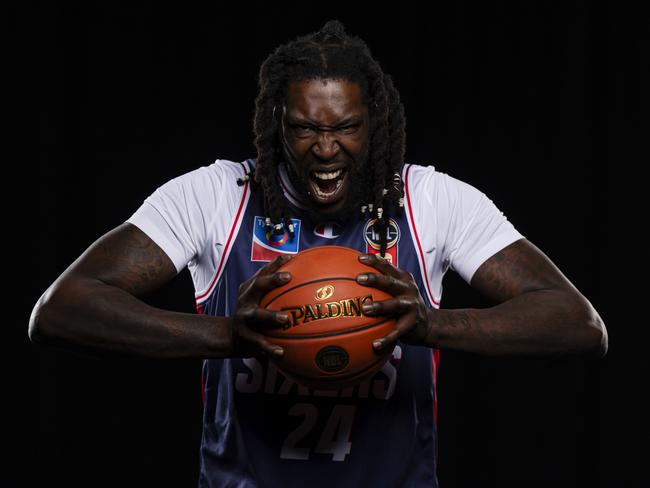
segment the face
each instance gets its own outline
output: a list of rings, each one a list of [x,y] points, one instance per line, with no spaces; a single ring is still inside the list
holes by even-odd
[[[361,190],[355,182],[367,158],[368,150],[369,119],[367,106],[363,101],[363,93],[358,83],[342,80],[328,80],[296,80],[289,85],[287,98],[283,113],[282,128],[285,156],[289,166],[289,172],[298,190],[311,205],[313,213],[322,218],[338,218],[351,211],[356,204]]]

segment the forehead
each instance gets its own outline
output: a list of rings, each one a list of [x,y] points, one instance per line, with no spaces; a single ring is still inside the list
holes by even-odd
[[[361,87],[358,83],[346,80],[318,79],[291,81],[287,92],[286,110],[289,116],[295,117],[316,118],[338,116],[363,115],[368,111],[363,99],[363,95]]]

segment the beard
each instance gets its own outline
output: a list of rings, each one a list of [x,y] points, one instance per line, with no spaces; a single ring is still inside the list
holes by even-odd
[[[301,198],[306,207],[306,211],[310,219],[316,224],[333,221],[343,223],[359,214],[362,201],[366,195],[363,174],[368,168],[369,145],[367,142],[357,158],[350,158],[347,167],[348,188],[344,198],[344,202],[339,210],[323,212],[322,207],[315,203],[311,197],[309,190],[309,169],[297,163],[284,143],[283,151],[288,177]]]

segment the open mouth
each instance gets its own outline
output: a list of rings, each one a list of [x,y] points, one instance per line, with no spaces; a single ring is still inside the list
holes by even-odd
[[[337,199],[343,188],[347,172],[347,168],[340,168],[336,170],[327,172],[319,171],[312,171],[310,174],[310,186],[313,191],[312,193],[316,200],[322,203],[331,203]]]

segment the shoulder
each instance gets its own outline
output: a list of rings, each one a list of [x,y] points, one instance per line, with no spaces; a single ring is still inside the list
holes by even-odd
[[[199,167],[171,179],[179,183],[200,182],[206,182],[206,180],[214,182],[226,181],[232,178],[234,184],[237,178],[240,178],[252,170],[253,160],[249,159],[239,162],[223,159],[216,159],[213,163]]]
[[[210,165],[199,168],[210,172],[225,175],[232,175],[238,177],[251,171],[254,165],[254,160],[249,158],[243,161],[238,162],[225,159],[217,159]]]
[[[224,193],[240,194],[242,188],[237,184],[237,180],[245,176],[252,169],[252,160],[237,162],[224,159],[218,159],[211,163],[194,169],[181,174],[169,180],[157,189],[156,193],[160,193],[179,198],[194,195],[204,196],[208,198],[217,198]]]
[[[244,194],[244,187],[237,184],[237,180],[250,172],[252,161],[248,160],[237,162],[217,158],[213,163],[199,167],[168,180],[147,197],[145,202],[153,206],[160,212],[165,212],[182,215],[192,214],[197,215],[211,214],[217,209],[226,209],[236,205]]]
[[[420,199],[424,199],[432,202],[436,201],[453,199],[464,196],[471,196],[478,197],[483,194],[472,185],[446,173],[438,171],[434,166],[430,165],[408,163],[404,165],[403,176],[406,186],[406,190],[409,194],[410,198]]]

